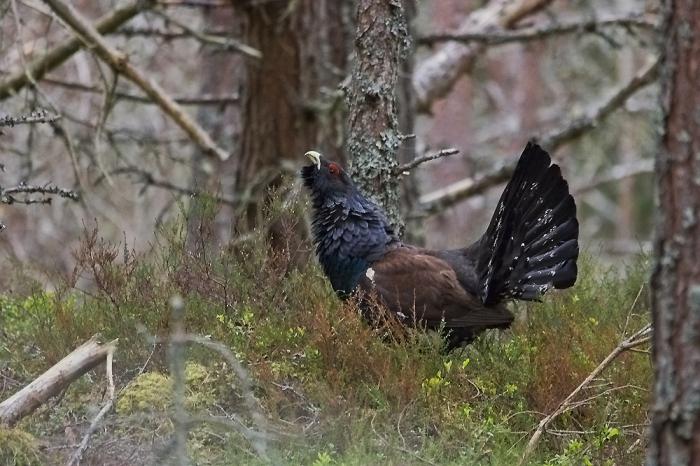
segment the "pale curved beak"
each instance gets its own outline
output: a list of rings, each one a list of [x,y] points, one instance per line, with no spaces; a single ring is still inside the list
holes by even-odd
[[[320,170],[321,166],[321,155],[319,152],[315,151],[306,151],[305,156],[311,160],[311,162],[315,164],[318,170]]]

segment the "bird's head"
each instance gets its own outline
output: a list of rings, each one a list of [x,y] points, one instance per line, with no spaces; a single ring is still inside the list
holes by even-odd
[[[304,154],[311,162],[311,164],[303,167],[301,171],[301,176],[305,185],[313,194],[322,198],[331,197],[344,196],[354,191],[354,185],[350,177],[338,163],[330,161],[325,158],[319,153],[315,151],[309,151]]]

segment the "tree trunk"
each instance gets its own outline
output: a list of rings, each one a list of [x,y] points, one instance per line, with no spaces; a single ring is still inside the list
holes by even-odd
[[[350,42],[350,19],[348,2],[324,0],[257,2],[235,1],[234,18],[239,22],[242,41],[262,52],[262,59],[255,61],[247,60],[244,80],[238,85],[241,90],[241,115],[242,129],[235,158],[235,188],[238,194],[253,190],[253,195],[264,195],[267,188],[278,184],[281,164],[286,159],[292,161],[291,166],[298,165],[308,149],[317,148],[330,158],[342,161],[343,131],[343,115],[337,85],[344,78]],[[257,208],[254,202],[249,210],[249,220],[253,220]]]
[[[401,144],[395,91],[402,61],[409,39],[402,1],[374,0],[357,0],[356,17],[355,58],[350,86],[347,98],[349,110],[347,152],[352,159],[352,169],[353,177],[363,191],[380,204],[386,211],[390,221],[399,230],[403,229],[399,211],[398,181],[395,170],[398,165],[397,152]]]
[[[666,1],[667,13],[664,38],[665,72],[662,93],[664,125],[657,165],[659,216],[656,243],[656,263],[652,278],[652,305],[654,332],[655,389],[648,465],[700,465],[700,223],[700,88],[697,83],[700,72],[700,8],[695,0]]]

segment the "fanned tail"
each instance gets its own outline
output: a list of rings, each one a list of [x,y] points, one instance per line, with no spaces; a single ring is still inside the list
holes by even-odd
[[[576,218],[576,206],[558,165],[552,163],[548,153],[534,143],[528,143],[520,158],[513,175],[502,195],[486,232],[481,239],[476,268],[480,286],[480,298],[484,304],[491,305],[506,299],[536,300],[550,288],[568,288],[574,284],[577,276],[578,238],[578,222]]]

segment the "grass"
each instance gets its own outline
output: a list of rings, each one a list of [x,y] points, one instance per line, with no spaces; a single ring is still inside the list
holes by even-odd
[[[85,461],[89,464],[147,464],[167,460],[173,430],[167,345],[153,342],[153,336],[168,337],[170,330],[169,298],[177,294],[185,300],[187,331],[225,343],[246,366],[273,436],[266,449],[271,462],[278,464],[343,465],[386,464],[515,464],[539,420],[558,405],[622,339],[648,322],[647,295],[640,292],[647,277],[648,260],[640,256],[622,270],[604,269],[588,256],[581,257],[579,282],[573,289],[549,294],[543,302],[517,306],[518,317],[511,331],[487,333],[471,346],[445,354],[439,336],[418,330],[402,332],[367,327],[353,302],[339,302],[311,257],[308,242],[294,243],[292,250],[279,247],[279,239],[263,228],[228,245],[215,246],[202,219],[201,241],[192,241],[181,224],[173,224],[159,232],[151,250],[142,254],[100,240],[98,229],[86,232],[73,275],[63,277],[54,291],[47,292],[18,273],[16,290],[0,297],[0,374],[15,384],[5,384],[0,399],[5,398],[95,333],[120,340],[115,357],[115,374],[119,399],[92,442]],[[538,465],[641,464],[652,368],[647,353],[629,352],[622,355],[582,396],[591,400],[555,419],[529,463]],[[42,460],[51,464],[64,462],[101,404],[105,385],[103,370],[97,369],[72,385],[60,399],[24,419],[17,428],[40,440]],[[224,416],[255,427],[245,401],[243,386],[221,355],[199,345],[188,345],[186,408],[192,414]],[[195,424],[189,432],[188,453],[196,464],[265,464],[239,430],[208,422]],[[296,231],[301,228],[299,206],[276,206],[267,213],[268,223]]]

